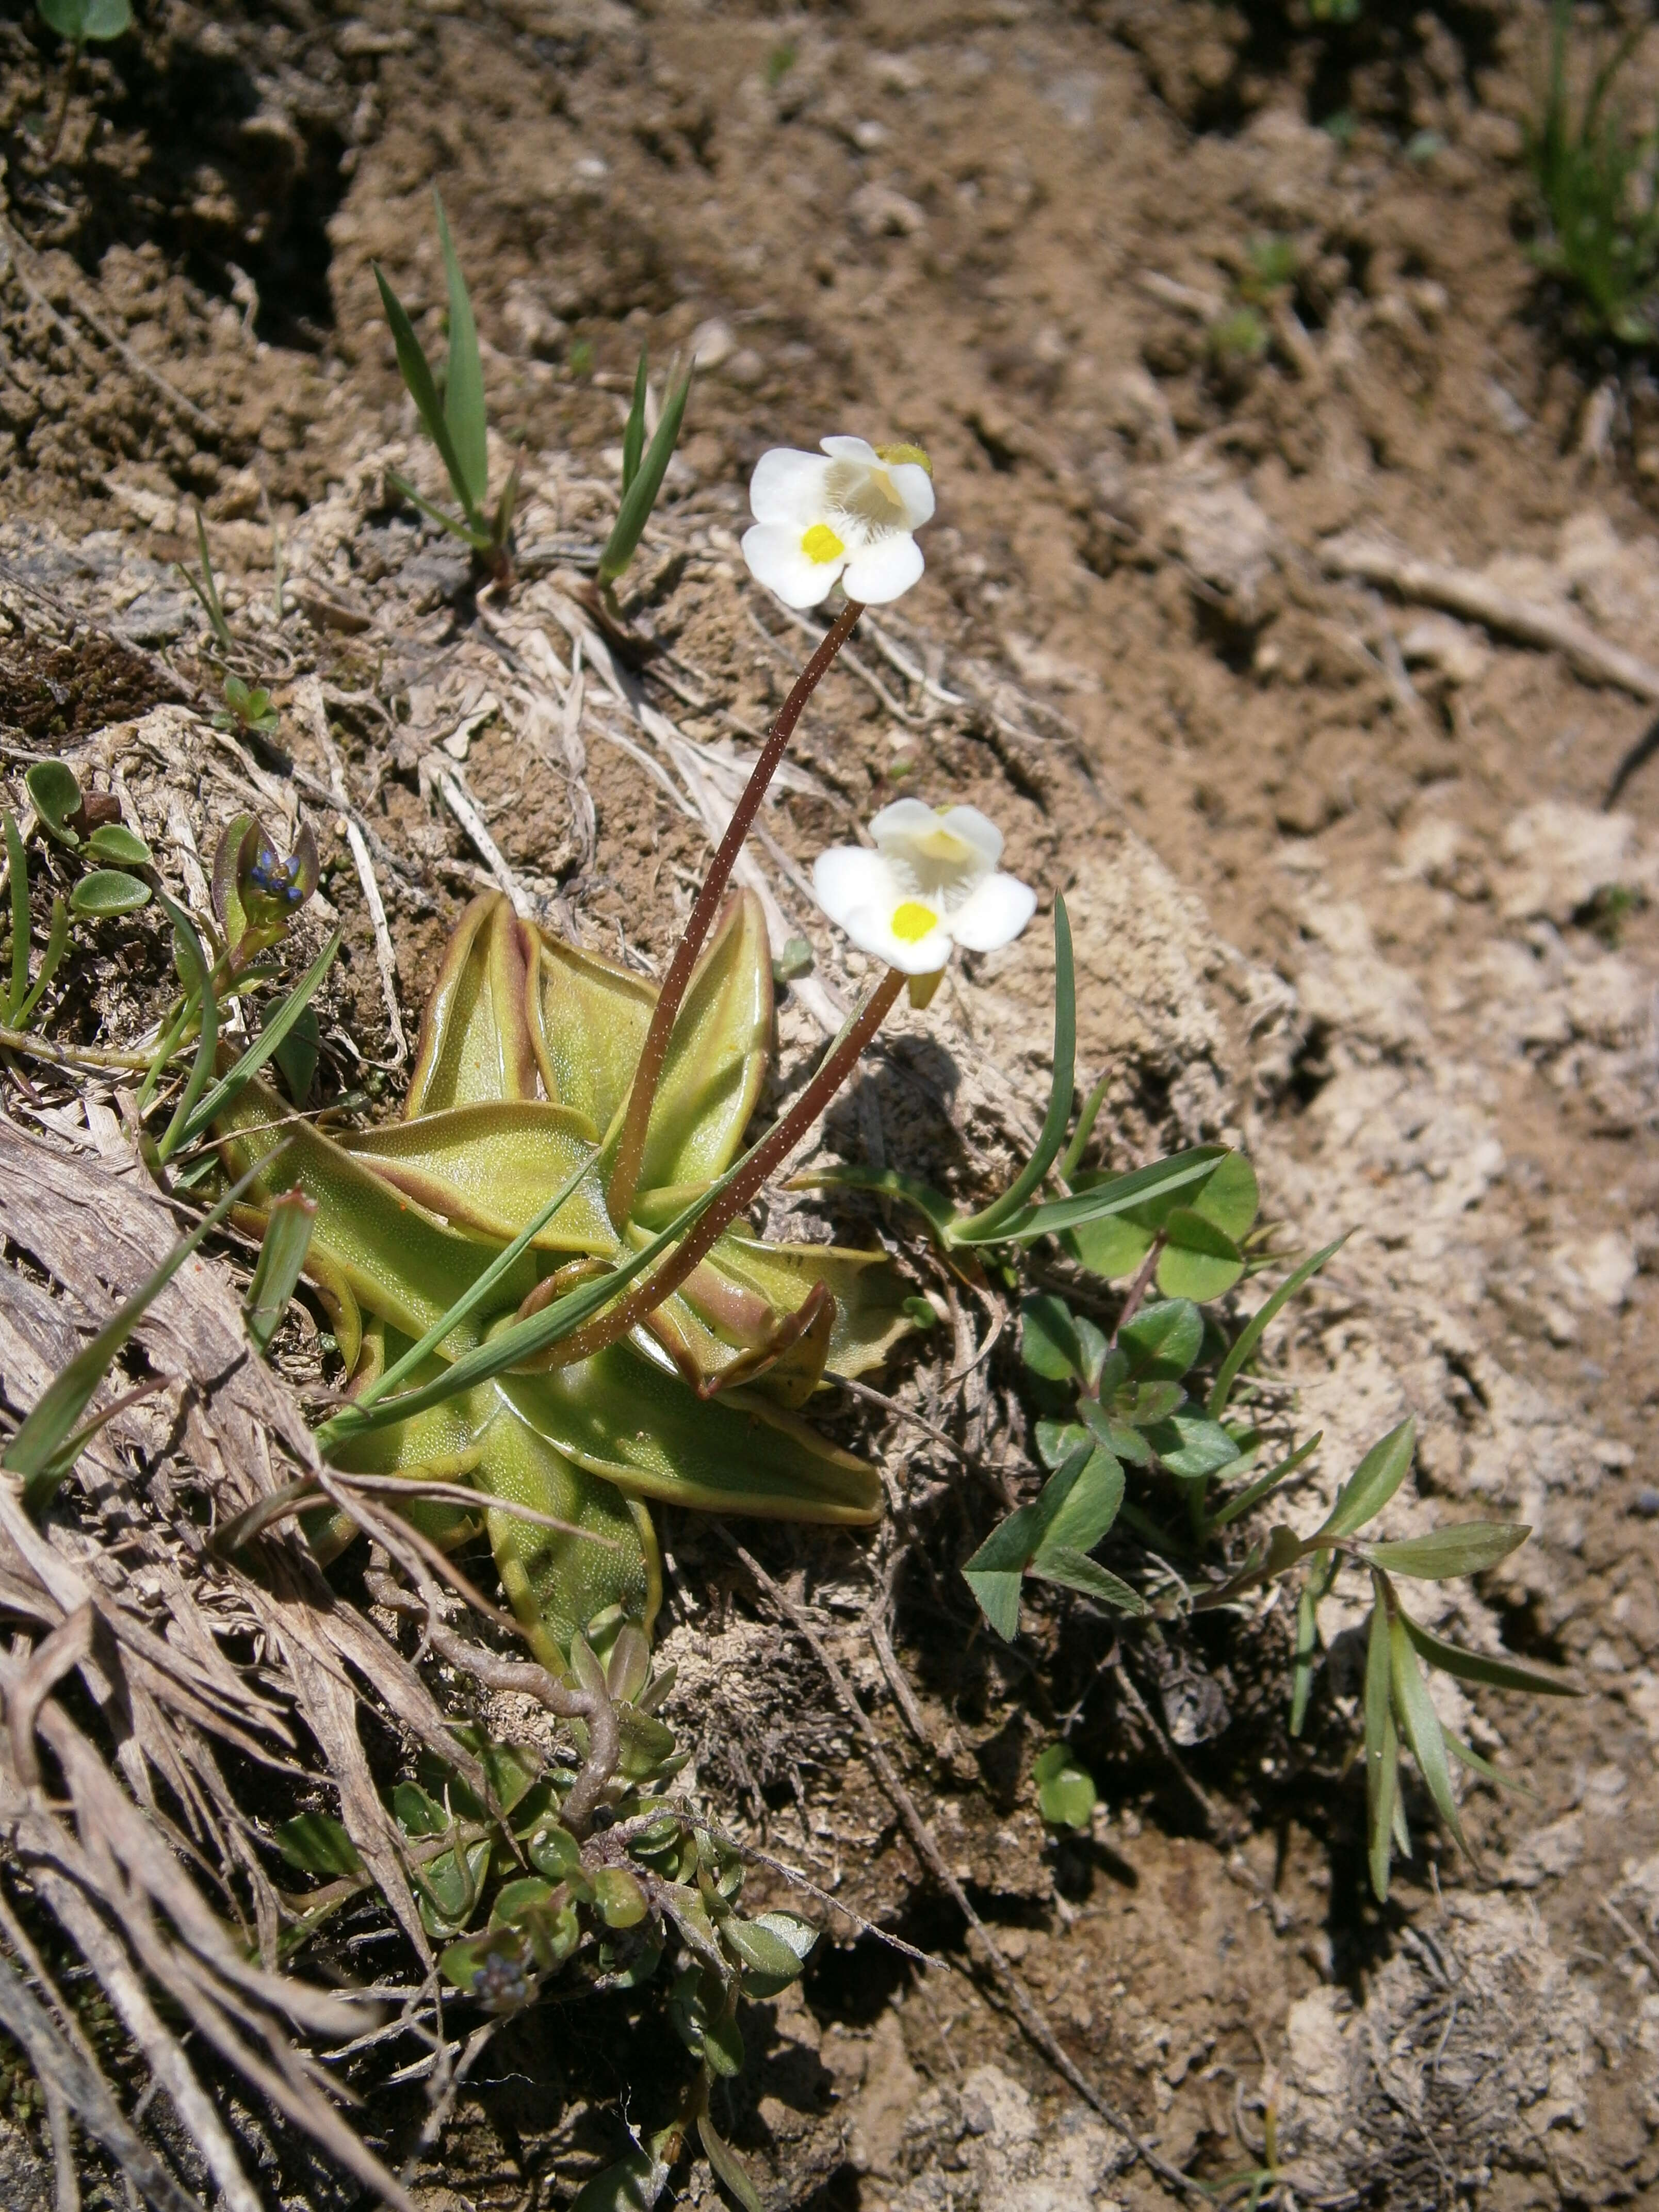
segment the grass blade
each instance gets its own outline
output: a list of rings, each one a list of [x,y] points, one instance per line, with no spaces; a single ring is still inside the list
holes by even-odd
[[[623,498],[614,527],[601,557],[597,574],[601,586],[612,584],[630,562],[653,508],[678,441],[692,382],[692,372],[689,368],[678,383],[671,386],[654,437]]]
[[[1307,1461],[1322,1440],[1322,1431],[1316,1431],[1281,1462],[1228,1501],[1217,1514],[1208,1517],[1208,1528],[1212,1534],[1230,1524],[1273,1492]]]
[[[199,1030],[196,1054],[187,1084],[156,1153],[163,1166],[182,1142],[193,1114],[211,1077],[217,1045],[218,1009],[210,962],[190,916],[161,890],[155,894],[169,916],[179,946],[187,952],[196,972],[188,981],[189,992],[199,1002]]]
[[[295,1291],[308,1251],[316,1211],[316,1201],[301,1193],[291,1190],[273,1201],[244,1309],[248,1332],[261,1356],[265,1354]]]
[[[1585,1694],[1582,1686],[1568,1678],[1509,1659],[1500,1659],[1468,1651],[1437,1637],[1401,1610],[1399,1616],[1415,1649],[1430,1665],[1460,1680],[1506,1690],[1540,1695],[1579,1697]]]
[[[313,964],[254,1042],[195,1107],[179,1138],[179,1144],[195,1143],[276,1052],[324,979],[341,945],[342,933],[336,929]]]
[[[1070,1119],[1075,1068],[1076,1022],[1074,963],[1069,918],[1063,896],[1056,896],[1054,913],[1055,1008],[1051,1092],[1044,1123],[1031,1158],[1002,1196],[959,1225],[955,1235],[963,1241],[982,1240],[1023,1206],[1040,1185],[1063,1145]]]
[[[0,1458],[0,1467],[23,1478],[23,1503],[32,1513],[43,1509],[74,1464],[63,1456],[87,1405],[155,1298],[226,1216],[249,1185],[266,1170],[283,1148],[280,1145],[248,1170],[191,1232],[181,1240],[97,1334],[52,1381]]]
[[[487,419],[482,366],[475,318],[441,197],[434,191],[436,219],[447,285],[448,304],[448,351],[444,416],[463,474],[462,498],[470,515],[481,512],[488,495]]]
[[[372,265],[388,323],[392,330],[399,369],[422,422],[442,459],[453,486],[465,511],[468,521],[476,528],[480,526],[467,491],[467,482],[439,398],[428,362],[407,313],[377,264]]]
[[[1057,1172],[1062,1182],[1068,1184],[1080,1164],[1109,1085],[1110,1073],[1101,1077],[1086,1098],[1071,1139],[1059,1164]]]
[[[1212,1146],[1193,1148],[1125,1175],[1098,1183],[1073,1195],[1028,1206],[999,1222],[988,1231],[975,1230],[970,1233],[966,1224],[957,1224],[951,1236],[953,1245],[1027,1242],[1129,1210],[1206,1179],[1226,1153],[1225,1147]]]
[[[201,509],[195,509],[195,520],[203,576],[201,586],[196,586],[193,579],[190,580],[209,617],[213,632],[222,650],[228,653],[234,647],[234,641],[223,608],[213,568]]]
[[[30,915],[27,857],[19,827],[10,809],[4,811],[4,834],[9,867],[12,933],[10,989],[8,995],[5,1026],[15,1029],[19,1025],[17,1018],[28,992],[30,948]]]
[[[1235,1381],[1273,1319],[1293,1296],[1334,1256],[1346,1240],[1346,1235],[1306,1259],[1252,1316],[1229,1352],[1217,1376],[1206,1407],[1211,1418],[1218,1419],[1227,1403]]]
[[[38,974],[24,1000],[9,1025],[18,1030],[27,1030],[44,993],[50,983],[67,950],[70,933],[70,910],[63,897],[54,895],[48,943]]]
[[[642,349],[636,373],[632,402],[623,439],[622,489],[625,497],[637,475],[644,449],[648,358],[648,350]]]
[[[386,472],[386,482],[403,497],[475,551],[483,550],[487,542],[486,533],[463,518],[453,515],[424,496],[412,483],[399,471],[388,468]]]
[[[1290,1732],[1292,1737],[1299,1737],[1304,1725],[1311,1689],[1316,1638],[1316,1609],[1311,1579],[1304,1584],[1298,1596],[1293,1661],[1293,1682]]]

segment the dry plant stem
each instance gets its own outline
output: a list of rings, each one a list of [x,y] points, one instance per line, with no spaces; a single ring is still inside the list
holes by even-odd
[[[546,1364],[562,1366],[591,1357],[617,1340],[677,1290],[701,1262],[731,1222],[741,1213],[842,1086],[908,979],[900,970],[891,969],[849,1024],[793,1107],[755,1150],[749,1164],[664,1262],[623,1301],[553,1346],[544,1358]]]
[[[1131,2121],[1096,2089],[1066,2053],[949,1866],[927,1822],[891,1762],[876,1729],[855,1697],[843,1671],[822,1642],[808,1615],[743,1547],[727,1534],[726,1539],[757,1584],[806,1643],[826,1674],[844,1711],[860,1734],[872,1770],[902,1820],[919,1856],[963,1915],[970,1934],[1007,1996],[1023,2031],[1079,2095],[1127,2142],[1152,2172],[1181,2194],[1207,2204],[1212,2201],[1209,2191],[1165,2159],[1137,2133]]]
[[[637,1190],[649,1118],[676,1019],[700,951],[719,911],[734,865],[808,698],[826,673],[864,611],[863,604],[849,599],[801,672],[775,719],[726,830],[661,987],[634,1079],[606,1200],[611,1218],[618,1226],[629,1218]]]
[[[439,1593],[429,1583],[418,1598],[381,1574],[370,1574],[365,1581],[375,1601],[391,1610],[423,1616],[423,1634],[433,1652],[495,1691],[529,1694],[559,1718],[583,1720],[589,1731],[589,1749],[577,1779],[563,1803],[562,1821],[579,1839],[585,1833],[620,1757],[620,1735],[615,1704],[609,1698],[558,1680],[539,1663],[502,1659],[470,1643],[443,1625],[438,1615]]]

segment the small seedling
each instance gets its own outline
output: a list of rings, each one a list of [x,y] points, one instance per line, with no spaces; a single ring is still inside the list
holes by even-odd
[[[176,563],[177,573],[194,593],[207,616],[214,636],[222,653],[227,655],[234,650],[234,643],[212,564],[204,524],[199,508],[194,512],[201,570],[199,578],[181,563]]]
[[[614,616],[614,586],[632,559],[658,497],[680,433],[693,375],[690,367],[672,380],[658,423],[647,449],[645,442],[648,356],[642,350],[636,372],[633,397],[623,441],[623,495],[617,519],[596,571],[599,588]]]
[[[132,23],[130,0],[38,0],[38,10],[42,21],[68,43],[70,48],[59,104],[46,158],[54,160],[59,145],[78,67],[87,42],[109,42],[124,35]]]
[[[404,308],[377,263],[373,269],[396,349],[398,367],[422,426],[441,458],[461,512],[458,516],[428,501],[404,476],[389,470],[386,479],[400,495],[465,544],[499,583],[512,580],[512,524],[520,488],[520,471],[516,464],[493,502],[489,496],[487,420],[481,357],[474,315],[441,198],[434,191],[434,205],[448,293],[448,343],[442,400],[431,364]]]
[[[265,738],[273,736],[279,726],[280,717],[271,703],[271,695],[268,686],[251,687],[235,674],[226,674],[222,690],[224,706],[212,716],[214,727]]]

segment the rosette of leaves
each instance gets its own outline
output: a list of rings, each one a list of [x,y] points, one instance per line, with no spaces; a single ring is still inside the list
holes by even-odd
[[[907,1328],[902,1283],[880,1253],[766,1242],[734,1224],[694,1273],[630,1337],[576,1364],[491,1363],[491,1343],[576,1285],[604,1284],[652,1246],[730,1166],[757,1100],[772,1036],[772,981],[763,914],[746,891],[731,900],[693,975],[654,1099],[638,1194],[629,1219],[613,1224],[605,1201],[611,1158],[656,994],[653,984],[612,962],[541,933],[493,892],[474,902],[458,926],[429,1000],[404,1119],[386,1127],[332,1136],[291,1121],[285,1103],[258,1081],[245,1085],[216,1125],[227,1164],[240,1174],[281,1124],[291,1144],[241,1219],[257,1231],[281,1190],[301,1189],[317,1205],[305,1268],[329,1309],[358,1407],[325,1427],[323,1442],[343,1468],[469,1484],[479,1492],[479,1515],[411,1498],[409,1515],[446,1546],[487,1528],[504,1588],[537,1655],[562,1671],[575,1633],[599,1615],[651,1627],[660,1598],[660,1571],[650,1502],[830,1524],[866,1524],[879,1515],[880,1485],[871,1467],[820,1437],[800,1416],[826,1374],[855,1376],[880,1363]],[[554,1516],[564,1533],[491,1509],[492,1498]]]
[[[618,1633],[603,1667],[583,1637],[573,1640],[571,1664],[580,1678],[603,1683],[617,1707],[623,1755],[606,1796],[608,1819],[580,1839],[560,1817],[576,1772],[463,1724],[454,1734],[484,1771],[487,1799],[431,1753],[388,1793],[423,1924],[439,1952],[440,1971],[459,1996],[496,2014],[520,2010],[554,1987],[560,1995],[641,1988],[664,1970],[672,1974],[667,2014],[696,2067],[678,2119],[653,2139],[650,2163],[665,2181],[687,2129],[695,2123],[711,2161],[743,2203],[753,2202],[751,2183],[706,2115],[710,2083],[740,2072],[745,2054],[736,2014],[739,1998],[769,1999],[800,1976],[817,1936],[811,1923],[787,1911],[742,1913],[743,1863],[664,1791],[686,1762],[658,1712],[673,1684],[673,1669],[652,1674],[645,1636],[629,1626]],[[314,1812],[283,1823],[276,1838],[290,1866],[321,1878],[322,1887],[288,1899],[294,1918],[290,1951],[374,1887],[342,1823]],[[636,2176],[637,2155],[588,2185],[617,2189]],[[617,2205],[655,2200],[617,2194]]]

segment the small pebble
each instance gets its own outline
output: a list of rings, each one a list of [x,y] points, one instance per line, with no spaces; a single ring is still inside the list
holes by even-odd
[[[1631,1504],[1631,1510],[1641,1517],[1650,1519],[1659,1517],[1659,1490],[1649,1486],[1644,1486],[1636,1494]]]

